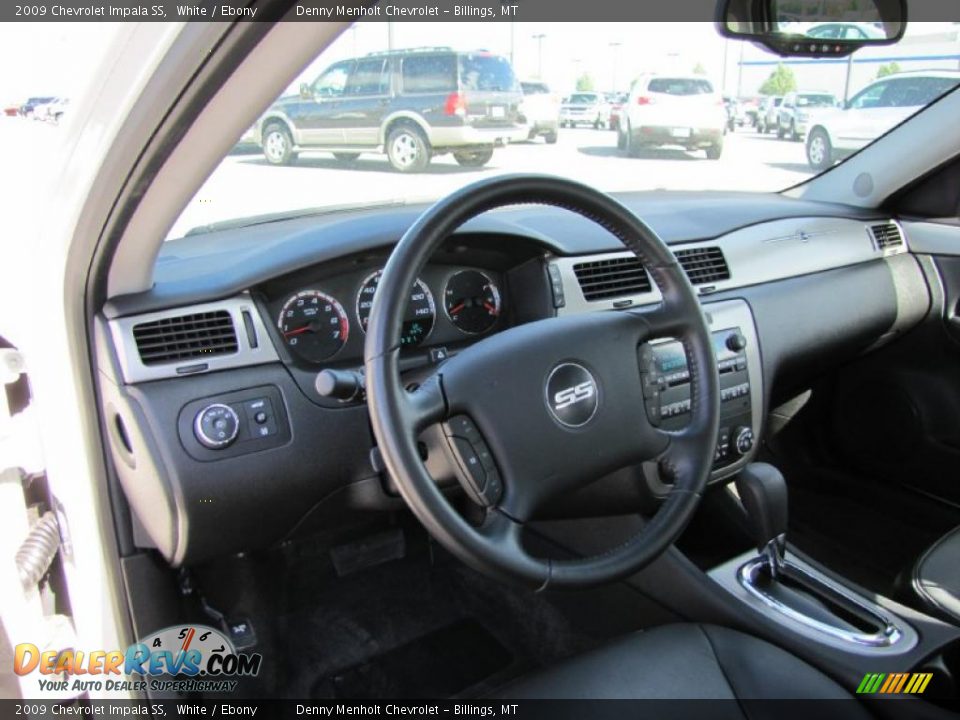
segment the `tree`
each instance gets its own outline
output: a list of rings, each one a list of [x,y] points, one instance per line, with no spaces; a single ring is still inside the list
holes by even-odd
[[[899,73],[901,69],[897,62],[890,62],[890,63],[881,65],[878,69],[876,77],[878,79]]]
[[[700,75],[706,75],[707,71],[701,62],[697,62],[693,70],[693,74]]]
[[[576,81],[576,90],[581,91],[594,91],[594,82],[589,73],[583,73]]]
[[[778,64],[776,68],[760,87],[759,92],[762,95],[783,95],[796,89],[796,80],[793,71],[782,64]]]

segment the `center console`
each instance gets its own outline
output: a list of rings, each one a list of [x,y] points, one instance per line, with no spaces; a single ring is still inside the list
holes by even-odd
[[[752,314],[746,302],[738,300],[703,304],[705,314],[711,333],[719,374],[721,394],[719,434],[710,481],[715,482],[731,477],[747,464],[754,455],[761,428],[763,393],[759,344]],[[644,363],[655,380],[656,388],[647,399],[650,420],[662,428],[672,430],[684,427],[689,422],[691,389],[686,355],[681,342],[668,340],[650,343],[652,357]],[[655,463],[647,463],[643,469],[651,491],[657,496],[665,496],[671,487],[661,481]]]

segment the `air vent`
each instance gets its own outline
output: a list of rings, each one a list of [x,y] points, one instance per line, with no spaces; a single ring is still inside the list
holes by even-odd
[[[730,271],[722,251],[718,246],[680,250],[676,251],[675,255],[686,273],[692,285],[701,285],[730,279]]]
[[[870,233],[878,250],[883,250],[887,248],[901,246],[903,245],[903,239],[899,227],[893,223],[874,225],[870,227]]]
[[[232,354],[238,351],[237,338],[231,314],[223,310],[173,317],[135,325],[133,329],[134,337],[143,365],[154,365],[204,357]]]
[[[573,268],[585,299],[590,302],[645,293],[651,291],[651,282],[638,258],[634,257],[621,257],[610,259],[586,262],[575,264]]]

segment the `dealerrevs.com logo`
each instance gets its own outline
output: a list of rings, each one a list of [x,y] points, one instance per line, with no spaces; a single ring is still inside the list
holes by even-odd
[[[260,653],[239,653],[224,634],[213,628],[201,625],[168,627],[143,639],[123,650],[42,650],[32,643],[17,644],[14,656],[14,673],[23,676],[37,673],[39,690],[60,693],[112,691],[116,692],[154,690],[189,692],[231,692],[236,689],[238,677],[254,677],[259,673],[262,660]]]

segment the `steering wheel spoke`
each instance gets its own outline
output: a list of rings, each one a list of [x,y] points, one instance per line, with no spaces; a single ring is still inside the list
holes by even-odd
[[[443,389],[441,377],[438,373],[433,373],[429,378],[420,383],[416,389],[406,393],[404,411],[411,431],[415,436],[430,426],[446,419],[448,415],[446,398]]]
[[[643,337],[645,341],[663,338],[678,337],[686,332],[688,321],[685,317],[682,308],[678,307],[673,303],[665,300],[655,305],[629,310],[629,314],[642,322],[645,327]]]

